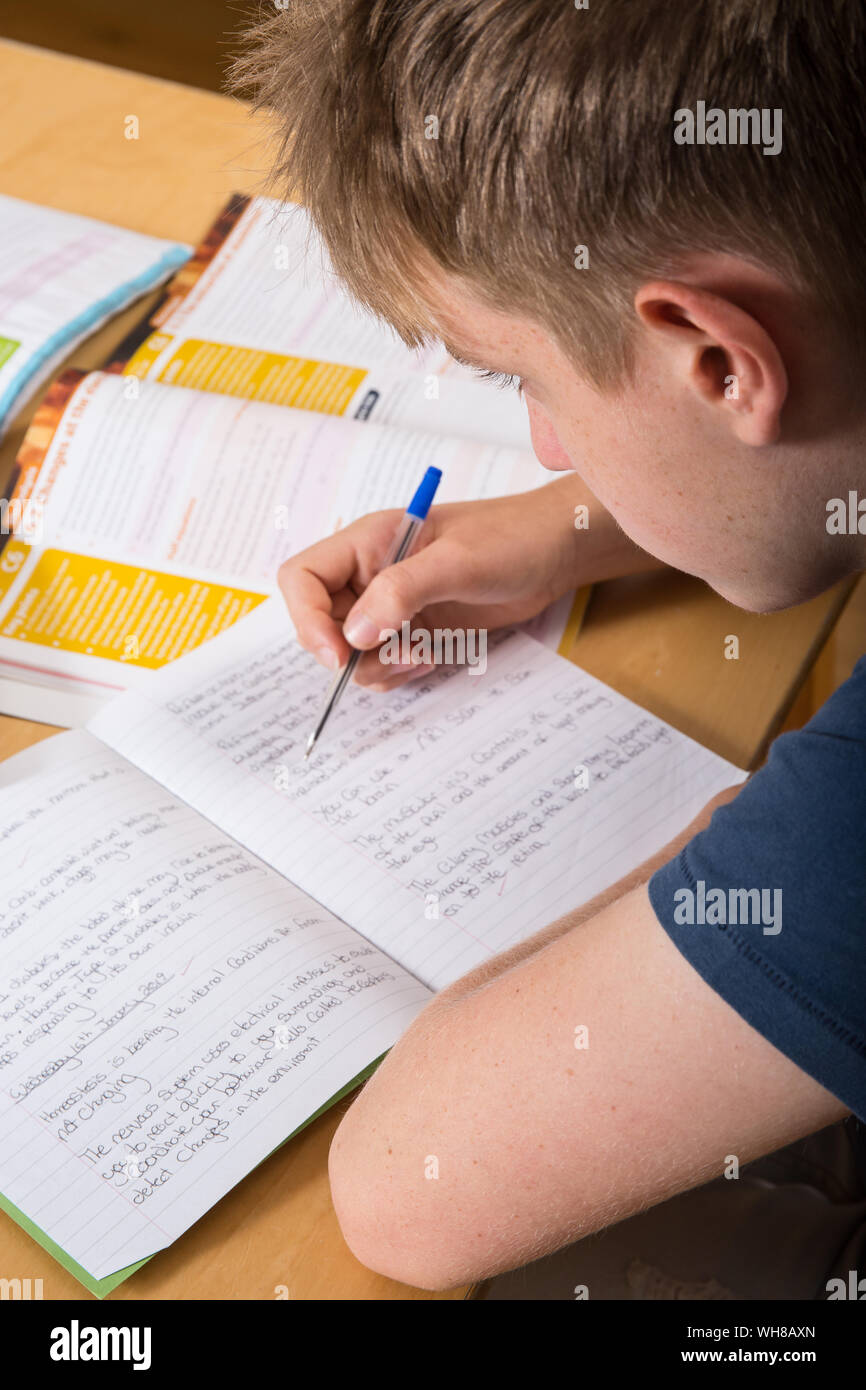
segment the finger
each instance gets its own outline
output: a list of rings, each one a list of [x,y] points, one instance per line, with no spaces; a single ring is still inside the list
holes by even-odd
[[[306,549],[284,563],[278,572],[278,582],[301,645],[333,668],[343,663],[348,657],[348,645],[342,633],[342,626],[346,597],[350,595],[349,584],[357,569],[358,559],[356,547],[347,531],[341,531],[326,540]],[[338,597],[342,600],[339,606],[339,613],[335,613],[335,603]]]
[[[391,651],[388,643],[363,653],[356,667],[353,679],[360,685],[369,686],[388,680],[397,671],[413,671],[431,650],[429,632],[427,645],[413,650],[413,645],[399,640],[396,651]],[[419,621],[417,628],[413,623],[412,632],[413,643],[426,630]]]
[[[400,673],[388,678],[369,684],[366,688],[377,693],[387,693],[417,679],[431,675],[437,669],[434,663],[398,668],[389,668]]]
[[[344,637],[354,647],[365,651],[378,645],[392,632],[399,632],[402,624],[427,604],[452,597],[457,586],[464,591],[470,578],[465,574],[466,558],[461,555],[459,574],[455,564],[453,552],[439,543],[433,542],[407,559],[385,569],[373,578],[348,616],[343,628]]]
[[[418,668],[419,663],[414,660],[403,662],[381,662],[378,651],[366,654],[358,664],[353,675],[353,682],[366,688],[377,688],[384,684],[389,684],[394,677],[407,675]]]

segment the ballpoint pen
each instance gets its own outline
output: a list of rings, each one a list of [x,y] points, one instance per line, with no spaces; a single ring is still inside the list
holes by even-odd
[[[382,567],[386,568],[406,558],[427,516],[442,477],[441,470],[429,466],[398,526],[396,534]],[[353,648],[345,666],[337,672],[326,695],[318,721],[308,739],[303,760],[308,758],[349,682],[363,652]]]

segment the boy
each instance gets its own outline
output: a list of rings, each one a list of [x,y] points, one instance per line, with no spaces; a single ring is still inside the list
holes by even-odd
[[[411,343],[440,336],[459,359],[516,380],[526,399],[538,459],[566,475],[530,496],[436,508],[421,551],[375,578],[395,514],[371,515],[289,561],[280,579],[302,642],[331,668],[347,658],[347,641],[366,650],[358,680],[380,690],[412,677],[377,661],[380,631],[412,625],[492,627],[527,617],[573,586],[665,563],[700,577],[742,609],[767,612],[800,602],[866,567],[866,406],[862,391],[866,286],[864,190],[866,19],[860,0],[589,0],[284,0],[255,30],[237,75],[279,119],[278,191],[305,201],[348,288]],[[864,661],[805,730],[783,736],[745,788],[719,798],[677,842],[605,895],[441,992],[394,1048],[345,1116],[330,1151],[331,1189],[343,1232],[358,1258],[378,1271],[422,1288],[450,1287],[516,1266],[720,1174],[729,1154],[743,1164],[866,1107],[866,665]],[[700,880],[715,887],[781,890],[783,930],[682,924],[676,907]],[[590,505],[589,531],[574,531],[576,504]],[[587,1025],[591,1047],[574,1051],[575,1025]],[[426,1156],[437,1156],[439,1181],[424,1180]]]

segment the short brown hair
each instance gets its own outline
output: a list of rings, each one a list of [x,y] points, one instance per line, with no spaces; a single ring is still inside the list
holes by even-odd
[[[591,0],[584,10],[570,0],[268,0],[234,65],[232,85],[278,117],[279,152],[270,187],[307,204],[340,276],[357,299],[386,320],[414,347],[432,335],[419,294],[419,247],[447,272],[463,278],[493,308],[528,317],[545,327],[579,368],[601,386],[628,367],[633,295],[643,279],[672,275],[685,252],[700,249],[728,252],[765,266],[808,294],[861,347],[866,291],[866,211],[863,206],[866,155],[866,7],[861,0]],[[782,110],[784,148],[768,157],[757,144],[677,144],[674,113],[701,101],[714,108]],[[589,269],[575,269],[575,248],[588,247]]]

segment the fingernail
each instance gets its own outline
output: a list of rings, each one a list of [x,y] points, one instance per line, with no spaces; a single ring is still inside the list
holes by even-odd
[[[367,617],[362,613],[357,613],[349,619],[343,630],[347,641],[356,648],[367,648],[377,641],[379,637],[379,628]]]
[[[339,658],[336,652],[333,648],[323,646],[315,650],[315,655],[318,661],[330,670],[336,670],[339,666]]]

